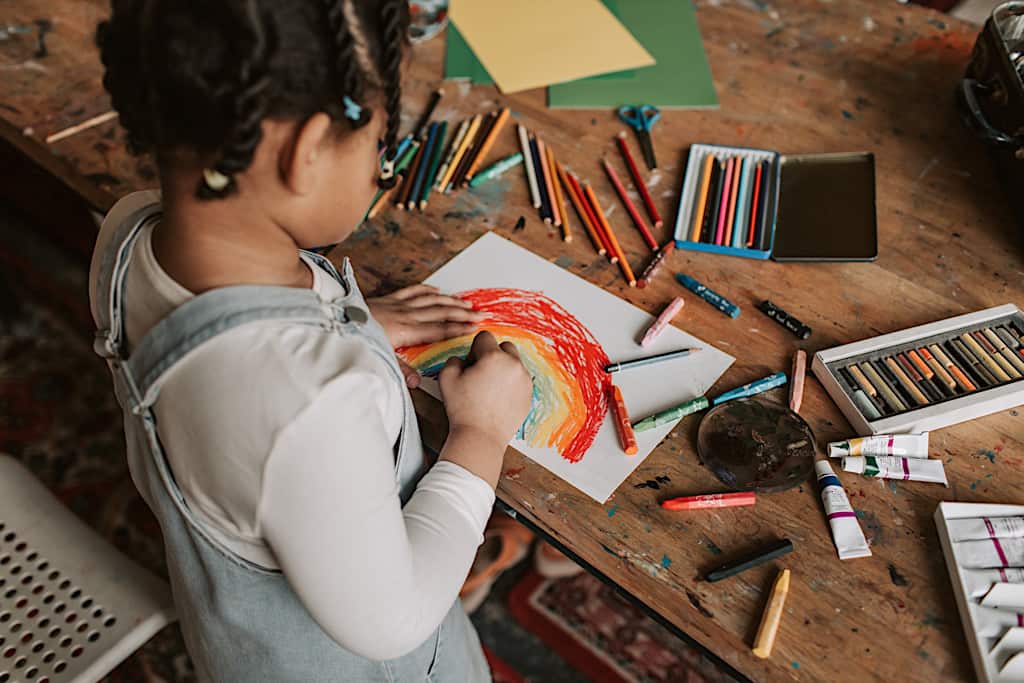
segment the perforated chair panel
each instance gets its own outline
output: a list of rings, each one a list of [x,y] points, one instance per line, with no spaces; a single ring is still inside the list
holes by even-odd
[[[169,586],[128,559],[70,512],[17,460],[0,454],[0,683],[93,683],[103,677],[174,618]]]

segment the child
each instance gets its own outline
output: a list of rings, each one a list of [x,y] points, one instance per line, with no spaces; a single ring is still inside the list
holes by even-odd
[[[160,522],[181,627],[200,681],[489,681],[477,636],[456,600],[489,517],[505,445],[529,410],[532,384],[512,345],[481,332],[466,361],[452,360],[439,376],[451,430],[436,465],[426,468],[413,407],[393,348],[469,333],[478,317],[467,303],[419,285],[376,300],[363,300],[347,260],[339,274],[327,260],[299,249],[342,241],[359,221],[377,186],[393,184],[393,163],[378,163],[377,142],[382,136],[389,161],[394,158],[400,115],[400,77],[408,10],[404,0],[113,0],[113,15],[97,31],[107,87],[132,146],[155,154],[162,192],[139,192],[121,200],[106,217],[94,255],[90,286],[98,353],[107,359],[124,416],[132,478]]]

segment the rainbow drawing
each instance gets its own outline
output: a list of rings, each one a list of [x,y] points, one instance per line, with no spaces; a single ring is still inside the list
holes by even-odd
[[[534,379],[532,409],[516,437],[534,447],[556,449],[562,457],[573,463],[581,461],[594,440],[607,412],[607,375],[603,369],[610,361],[600,345],[588,329],[555,301],[537,292],[518,289],[477,289],[459,293],[458,296],[473,303],[475,310],[489,314],[478,327],[494,334],[500,342],[510,341],[515,344],[524,363]],[[438,343],[401,348],[397,353],[424,376],[435,377],[451,356],[466,357],[474,335],[465,335]]]

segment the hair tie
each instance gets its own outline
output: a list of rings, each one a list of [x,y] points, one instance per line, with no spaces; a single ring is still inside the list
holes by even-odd
[[[397,178],[395,174],[395,161],[392,159],[386,159],[381,166],[381,172],[377,182],[379,188],[385,190],[390,189],[397,184]]]
[[[231,178],[215,169],[206,168],[203,171],[204,182],[209,189],[215,192],[221,192],[227,188],[231,182]]]
[[[344,112],[345,117],[350,120],[353,127],[358,128],[366,124],[369,118],[367,110],[356,102],[350,97],[346,95],[343,96]]]

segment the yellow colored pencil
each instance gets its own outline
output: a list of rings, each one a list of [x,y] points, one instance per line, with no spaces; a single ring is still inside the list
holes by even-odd
[[[560,224],[560,219],[555,209],[554,202],[553,184],[551,174],[547,160],[546,146],[540,137],[535,137],[540,164],[538,182],[544,184],[552,215],[549,221],[546,217],[545,222],[552,222],[557,225]]]
[[[508,119],[510,114],[510,109],[505,107],[498,115],[487,136],[482,143],[479,151],[468,169],[465,177],[467,181],[473,178],[473,177],[488,153],[505,123]]]
[[[711,153],[705,157],[702,171],[699,192],[696,196],[698,200],[696,204],[691,228],[690,241],[695,242],[699,242],[701,229],[709,191],[710,182],[710,178],[715,157]]]
[[[595,214],[600,222],[612,248],[619,260],[618,263],[628,284],[632,287],[636,285],[636,279],[630,267],[610,225],[590,185],[585,185],[584,190],[590,202]]]
[[[437,185],[443,191],[448,185],[456,169],[459,165],[462,158],[466,153],[481,124],[482,115],[478,114],[473,117],[455,156],[453,158],[444,176]]]
[[[599,255],[605,255],[607,251],[604,246],[602,241],[598,234],[597,230],[590,220],[589,216],[583,204],[586,200],[577,195],[565,169],[561,165],[556,163],[556,169],[562,184],[565,192],[569,197],[570,201],[574,206],[584,227],[592,241]]]
[[[562,228],[563,240],[568,243],[571,239],[568,232],[568,226],[567,217],[564,205],[564,199],[559,182],[557,174],[557,165],[552,151],[550,147],[546,147],[546,153],[553,192],[552,202],[553,208],[557,215],[555,225]]]

